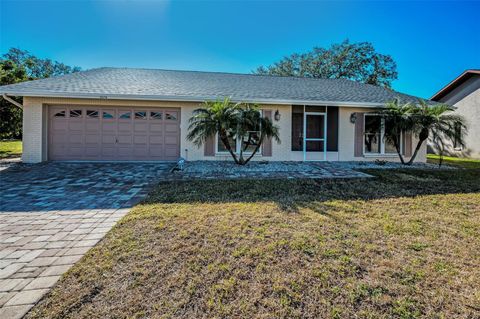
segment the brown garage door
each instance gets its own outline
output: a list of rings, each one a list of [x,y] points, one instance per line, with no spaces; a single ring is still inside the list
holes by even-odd
[[[123,161],[127,160],[148,161],[169,161],[178,159],[180,148],[180,109],[172,108],[164,108],[160,109],[144,108],[77,106],[49,106],[49,140],[48,151],[50,160],[86,160]]]

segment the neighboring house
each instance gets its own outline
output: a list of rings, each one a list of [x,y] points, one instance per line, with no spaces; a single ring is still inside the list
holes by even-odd
[[[480,70],[471,69],[464,72],[433,96],[431,100],[451,105],[457,108],[455,112],[464,117],[467,123],[468,134],[464,138],[466,143],[465,147],[461,147],[456,141],[447,145],[444,152],[449,155],[462,156],[480,158]],[[438,148],[433,145],[429,145],[429,150],[435,153],[439,153]]]
[[[23,162],[34,163],[48,160],[139,161],[163,161],[175,160],[180,156],[190,160],[231,160],[216,137],[212,137],[199,149],[186,139],[191,114],[204,101],[230,97],[233,101],[258,103],[265,117],[270,117],[280,129],[281,143],[266,140],[257,159],[281,161],[325,160],[332,161],[369,161],[379,159],[397,161],[398,157],[393,146],[383,141],[382,119],[374,113],[396,97],[406,102],[417,102],[417,98],[384,88],[343,79],[320,79],[206,72],[115,68],[101,68],[62,76],[21,83],[0,87],[0,93],[15,96],[23,96]],[[411,156],[412,146],[417,141],[409,134],[402,134],[402,149],[407,158]],[[426,147],[422,147],[417,159],[423,163],[426,159]]]

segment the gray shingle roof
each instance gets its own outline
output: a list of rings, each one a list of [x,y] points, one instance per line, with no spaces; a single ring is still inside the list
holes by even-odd
[[[402,101],[415,102],[418,98],[380,87],[360,83],[344,79],[319,79],[291,77],[263,76],[259,75],[207,72],[120,68],[99,68],[67,75],[3,86],[0,87],[0,93],[23,96],[94,97],[171,100],[199,101],[229,97],[236,101],[255,102],[262,103],[323,104],[328,103],[342,105],[379,105],[399,97]]]

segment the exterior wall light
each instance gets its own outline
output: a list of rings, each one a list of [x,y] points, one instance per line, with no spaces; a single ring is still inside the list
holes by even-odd
[[[279,121],[281,117],[279,110],[276,110],[274,114],[274,117],[275,121]]]
[[[350,121],[351,123],[355,123],[357,118],[357,114],[356,113],[352,113],[350,116]]]

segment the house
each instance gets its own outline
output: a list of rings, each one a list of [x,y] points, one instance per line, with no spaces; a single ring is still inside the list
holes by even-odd
[[[471,69],[464,72],[434,95],[431,100],[452,105],[457,108],[455,112],[463,116],[467,123],[468,134],[464,138],[466,143],[465,147],[461,147],[456,141],[447,145],[444,151],[450,155],[480,158],[480,125],[477,123],[480,123],[480,70]],[[437,154],[439,151],[434,145],[430,145],[429,150]]]
[[[220,160],[231,159],[214,135],[200,149],[186,139],[190,117],[201,102],[229,97],[234,101],[258,103],[265,117],[270,117],[279,126],[281,143],[266,141],[256,159],[279,161],[325,160],[330,161],[372,161],[378,159],[397,161],[398,157],[393,146],[382,139],[383,129],[382,118],[375,114],[388,101],[398,98],[406,102],[417,102],[417,98],[384,88],[344,79],[319,79],[208,72],[117,68],[100,68],[62,76],[14,84],[0,87],[0,93],[6,96],[23,96],[23,162],[34,163],[50,160],[95,161],[169,161],[177,159],[181,156],[188,160]],[[411,134],[402,134],[402,152],[409,158],[416,139]],[[426,146],[419,152],[418,161],[426,161]]]

